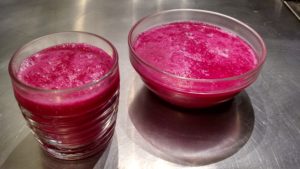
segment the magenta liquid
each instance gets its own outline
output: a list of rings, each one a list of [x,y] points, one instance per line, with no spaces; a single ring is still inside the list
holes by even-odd
[[[44,92],[33,90],[27,90],[22,88],[17,85],[14,85],[15,94],[24,116],[28,121],[30,127],[35,133],[45,149],[49,152],[54,151],[52,155],[59,157],[59,154],[54,154],[56,152],[66,155],[71,154],[78,154],[82,153],[85,157],[91,155],[105,148],[112,136],[115,123],[119,91],[119,74],[117,69],[110,76],[97,84],[97,80],[101,79],[104,75],[113,69],[113,58],[99,48],[90,45],[79,43],[71,43],[69,44],[63,44],[51,47],[38,52],[26,58],[21,65],[17,76],[19,80],[28,85],[42,90],[49,89],[65,89],[65,91],[48,92]]]
[[[86,44],[65,44],[48,48],[41,51],[25,59],[21,65],[20,70],[18,74],[18,79],[32,86],[47,89],[63,89],[76,87],[81,86],[90,82],[96,80],[100,78],[109,71],[113,64],[112,58],[106,53],[100,49]]]
[[[248,43],[235,34],[226,31],[219,27],[199,22],[176,22],[154,27],[140,34],[136,39],[133,45],[134,52],[146,63],[159,70],[178,77],[194,79],[218,79],[227,78],[243,74],[255,68],[257,64],[257,60],[254,52]],[[140,67],[138,71],[148,87],[168,101],[175,104],[187,107],[203,107],[215,104],[231,97],[242,89],[237,89],[233,91],[225,91],[239,82],[225,83],[201,83],[189,81],[178,80],[177,78],[161,77],[155,72],[151,72],[144,68]],[[193,89],[198,89],[201,94],[194,94]],[[222,91],[224,89],[224,92],[211,93],[215,91]],[[186,86],[182,89],[180,85]]]

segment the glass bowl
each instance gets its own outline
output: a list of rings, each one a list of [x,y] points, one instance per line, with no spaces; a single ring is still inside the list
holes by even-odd
[[[161,98],[170,103],[181,107],[192,108],[209,107],[229,100],[244,89],[253,83],[257,78],[264,62],[266,58],[266,48],[264,42],[257,32],[242,22],[226,15],[210,11],[191,9],[176,9],[172,10],[162,11],[143,18],[136,23],[131,29],[128,36],[129,54],[131,63],[134,68],[141,77],[147,87]],[[180,22],[183,21],[192,21],[205,23],[219,27],[238,36],[249,44],[252,48],[257,58],[257,64],[253,69],[243,74],[226,78],[210,79],[201,79],[181,77],[164,71],[150,64],[138,55],[133,46],[137,37],[143,32],[148,30],[153,27],[175,22]]]

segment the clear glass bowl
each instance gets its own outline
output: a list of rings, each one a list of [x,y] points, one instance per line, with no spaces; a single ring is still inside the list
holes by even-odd
[[[98,35],[82,32],[60,32],[43,36],[28,43],[15,52],[11,60],[9,66],[9,71],[11,78],[15,96],[23,115],[32,131],[44,150],[51,155],[60,159],[73,160],[85,158],[104,150],[110,142],[114,132],[117,113],[119,93],[119,79],[118,56],[117,52],[112,44]],[[18,79],[17,74],[20,68],[20,65],[24,59],[46,48],[65,43],[86,43],[102,49],[113,58],[113,65],[107,73],[99,79],[78,87],[63,89],[46,89],[29,86]]]
[[[251,28],[237,19],[218,13],[204,10],[184,9],[173,9],[175,10],[162,11],[146,17],[138,21],[131,29],[128,36],[128,40],[131,63],[143,80],[147,87],[163,99],[175,105],[183,107],[192,108],[207,107],[229,100],[256,80],[266,58],[266,47],[261,37]],[[155,26],[161,25],[174,22],[179,22],[182,21],[193,21],[207,23],[213,25],[215,25],[235,34],[246,41],[253,49],[257,58],[257,66],[253,69],[243,74],[236,76],[226,78],[212,79],[198,79],[181,77],[164,71],[148,63],[136,53],[133,47],[135,41],[139,34]]]

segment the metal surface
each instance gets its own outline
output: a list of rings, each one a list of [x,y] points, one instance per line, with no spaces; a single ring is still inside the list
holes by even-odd
[[[282,4],[281,0],[172,0],[155,0],[151,1],[133,0],[81,0],[29,1],[1,0],[0,5],[0,116],[0,169],[43,168],[117,168],[121,169],[150,168],[187,168],[191,165],[195,165],[201,169],[225,169],[234,168],[279,169],[283,168],[296,169],[300,168],[300,42],[300,23],[286,7]],[[8,62],[14,51],[23,44],[35,38],[49,33],[68,30],[76,30],[92,32],[103,36],[108,39],[116,46],[120,57],[121,79],[121,94],[116,133],[111,145],[101,157],[97,156],[81,161],[68,162],[52,159],[41,152],[25,124],[13,95],[7,69]],[[268,53],[267,61],[257,82],[236,98],[230,103],[226,103],[224,112],[213,112],[220,109],[207,110],[192,118],[192,114],[182,113],[187,110],[173,108],[158,99],[146,90],[131,67],[128,57],[127,40],[127,34],[130,28],[139,18],[157,11],[175,8],[191,8],[211,10],[232,16],[248,24],[260,33],[266,42]],[[187,129],[190,119],[192,125],[199,122],[199,126],[193,125],[192,131]],[[154,112],[151,116],[151,105]],[[209,163],[208,165],[198,166]]]

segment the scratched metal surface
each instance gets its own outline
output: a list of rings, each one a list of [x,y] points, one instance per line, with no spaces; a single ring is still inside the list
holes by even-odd
[[[284,6],[280,0],[180,0],[154,0],[150,1],[134,0],[81,0],[75,1],[71,0],[35,1],[0,0],[0,145],[0,169],[45,168],[90,168],[125,169],[158,168],[171,169],[196,167],[202,169],[228,169],[233,168],[254,169],[280,169],[284,168],[295,169],[300,168],[300,33],[300,24],[288,9]],[[116,132],[111,145],[101,157],[97,156],[81,161],[67,162],[50,158],[41,151],[27,128],[14,99],[7,70],[7,66],[12,53],[21,45],[35,38],[49,33],[67,30],[76,30],[92,32],[104,36],[114,44],[119,52],[121,73],[121,94]],[[244,21],[260,33],[265,40],[268,50],[268,58],[261,75],[255,84],[239,95],[232,101],[213,109],[189,111],[172,107],[160,100],[144,88],[143,84],[133,70],[128,59],[127,34],[132,24],[142,17],[157,11],[175,8],[191,8],[211,10],[223,13]]]

